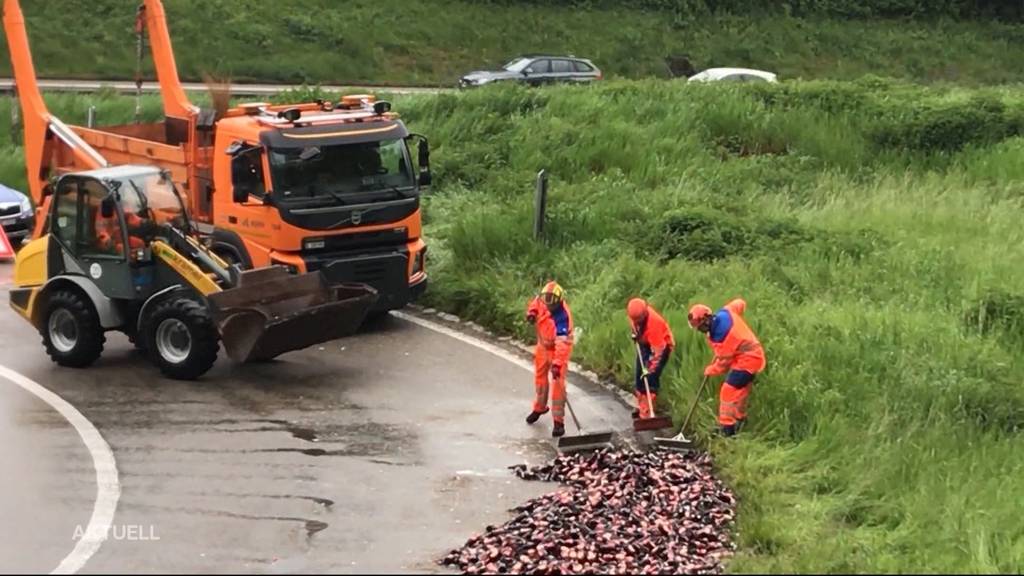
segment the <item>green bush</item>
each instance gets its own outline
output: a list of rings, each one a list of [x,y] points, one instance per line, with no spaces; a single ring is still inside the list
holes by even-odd
[[[989,145],[1020,134],[1022,127],[1016,114],[1012,116],[1003,102],[991,97],[976,97],[962,103],[951,103],[913,109],[905,116],[892,123],[881,126],[875,134],[875,140],[879,146],[911,151],[930,152],[951,152],[961,150],[970,145]]]

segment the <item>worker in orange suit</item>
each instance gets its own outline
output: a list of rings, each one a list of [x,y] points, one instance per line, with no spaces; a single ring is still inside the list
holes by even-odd
[[[553,425],[552,436],[559,437],[564,435],[564,424],[566,393],[566,375],[572,350],[574,329],[571,312],[565,299],[562,287],[553,281],[547,283],[543,288],[540,295],[529,302],[526,313],[526,320],[536,327],[537,343],[535,350],[535,398],[531,413],[526,419],[527,423],[533,425],[544,414],[548,412],[548,397],[550,392]]]
[[[688,320],[691,327],[707,335],[708,343],[716,355],[704,372],[706,377],[726,375],[720,391],[719,423],[724,436],[734,436],[746,421],[747,413],[747,400],[756,375],[765,369],[766,360],[762,345],[743,317],[746,305],[744,300],[736,298],[714,313],[708,306],[701,304],[694,305],[689,311]]]
[[[103,252],[124,255],[124,245],[121,233],[121,225],[115,210],[109,217],[102,215],[102,209],[97,209],[95,219],[95,231],[97,248]],[[123,206],[125,221],[128,227],[129,239],[129,244],[132,250],[143,249],[146,245],[146,241],[141,236],[141,232],[145,227],[147,220],[139,216],[137,208],[126,200]]]
[[[627,304],[627,312],[632,328],[632,338],[639,346],[640,351],[635,362],[635,394],[638,409],[633,412],[633,418],[651,418],[655,416],[650,409],[655,405],[660,385],[660,378],[675,347],[674,336],[666,320],[643,299],[633,298]],[[647,384],[645,388],[642,374],[645,367],[647,374]],[[647,390],[650,390],[650,402],[647,397]]]

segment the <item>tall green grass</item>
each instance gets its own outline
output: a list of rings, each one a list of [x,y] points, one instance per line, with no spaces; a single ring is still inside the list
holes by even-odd
[[[566,287],[577,323],[586,330],[573,359],[628,386],[633,364],[624,305],[630,296],[643,295],[668,317],[679,344],[659,400],[680,419],[711,353],[685,323],[685,310],[698,300],[717,306],[738,295],[748,300],[747,318],[764,343],[770,365],[752,392],[750,428],[732,442],[712,438],[716,399],[705,397],[695,427],[717,457],[721,473],[740,494],[739,555],[729,563],[733,572],[1018,572],[1024,569],[1024,526],[1017,517],[1022,498],[1024,392],[1019,385],[1024,345],[1024,234],[1019,223],[1024,197],[1022,98],[1015,89],[931,88],[867,79],[854,83],[813,83],[755,87],[695,86],[673,81],[611,82],[601,86],[542,90],[494,87],[468,93],[396,97],[396,107],[415,130],[431,138],[436,185],[426,201],[426,233],[431,246],[428,303],[528,340],[531,328],[521,320],[524,302],[545,280],[555,277]],[[133,102],[107,94],[48,98],[53,110],[69,122],[82,122],[90,102],[102,106],[101,121],[130,121]],[[532,241],[533,177],[542,168],[552,176],[545,241]],[[16,185],[24,179],[19,150],[4,144],[0,181]],[[0,136],[8,130],[10,100],[0,100]],[[159,103],[147,97],[145,116],[159,117]]]
[[[499,66],[518,54],[529,52],[571,53],[592,58],[608,75],[632,78],[669,75],[668,56],[688,56],[697,69],[718,66],[747,66],[777,71],[784,78],[857,78],[867,73],[927,81],[952,81],[962,83],[1004,83],[1024,80],[1024,52],[1019,50],[1024,24],[966,20],[864,19],[786,16],[784,9],[763,15],[731,2],[734,14],[678,11],[683,2],[484,2],[466,0],[165,0],[177,61],[184,78],[199,81],[205,71],[231,77],[236,81],[272,81],[335,84],[367,83],[438,84],[454,86],[461,74],[481,68]],[[136,2],[120,0],[22,0],[39,74],[52,77],[132,79],[136,71],[134,23]],[[885,0],[891,11],[873,10],[864,14],[935,14]],[[850,14],[849,10],[833,10],[835,2],[816,2],[800,14]],[[0,74],[9,74],[6,42],[0,44]],[[146,75],[153,77],[147,57]]]

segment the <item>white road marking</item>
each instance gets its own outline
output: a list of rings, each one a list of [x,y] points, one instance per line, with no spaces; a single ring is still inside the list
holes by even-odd
[[[73,406],[46,388],[13,370],[0,365],[0,376],[17,385],[44,401],[60,414],[73,426],[92,456],[94,468],[96,473],[97,494],[92,515],[82,538],[77,541],[74,548],[51,573],[56,574],[71,574],[80,570],[108,537],[121,491],[116,463],[109,445],[94,426]]]
[[[432,321],[400,311],[392,311],[391,315],[402,320],[412,323],[438,333],[445,335],[472,346],[490,353],[508,362],[533,373],[535,369],[532,361],[527,361],[522,357],[499,346]],[[587,397],[586,391],[566,381],[567,397]],[[605,423],[610,424],[603,415],[593,410],[581,410],[577,404],[572,404],[583,420],[582,413],[586,411],[588,416],[597,417]],[[635,447],[633,441],[626,438],[628,445]]]
[[[445,335],[475,347],[486,351],[500,358],[531,372],[534,372],[534,365],[520,356],[500,347],[437,323],[399,311],[392,311],[391,314],[395,317]]]

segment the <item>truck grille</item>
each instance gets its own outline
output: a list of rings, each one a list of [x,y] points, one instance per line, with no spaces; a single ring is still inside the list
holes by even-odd
[[[16,204],[11,205],[0,206],[0,217],[4,217],[18,215],[21,211],[20,205]]]

